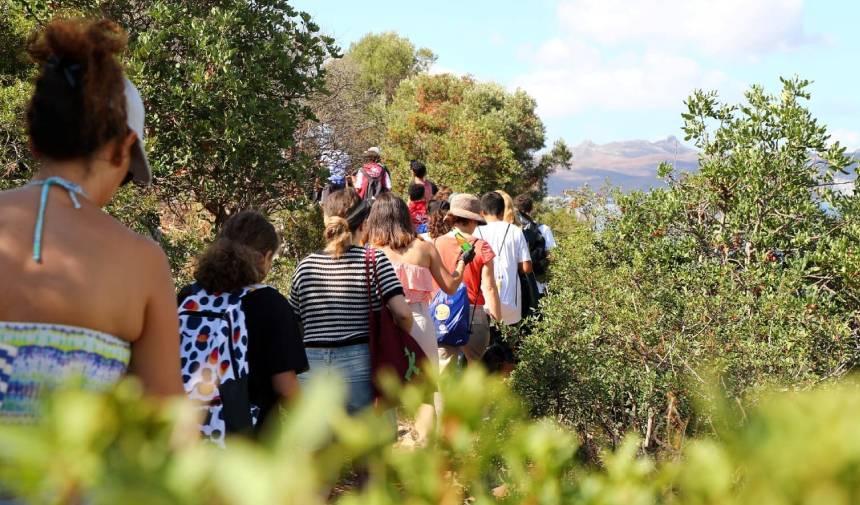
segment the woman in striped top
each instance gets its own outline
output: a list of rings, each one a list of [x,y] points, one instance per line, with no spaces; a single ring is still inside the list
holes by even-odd
[[[365,221],[370,211],[370,203],[363,201],[355,190],[349,188],[332,193],[324,203],[326,249],[311,254],[300,262],[294,274],[290,296],[290,304],[301,322],[310,371],[299,377],[303,383],[320,374],[336,373],[344,379],[349,387],[347,409],[351,414],[371,405],[373,398],[369,346],[369,310],[380,311],[384,302],[399,326],[409,333],[412,326],[411,309],[406,303],[402,286],[384,253],[377,250],[374,259],[379,278],[371,278],[371,294],[369,302],[365,266],[365,250],[358,245],[358,238],[362,235]]]

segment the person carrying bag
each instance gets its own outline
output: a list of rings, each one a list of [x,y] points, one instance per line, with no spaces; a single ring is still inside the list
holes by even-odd
[[[379,281],[376,258],[377,251],[369,246],[365,251],[365,269],[368,301],[371,308],[369,312],[370,330],[369,342],[374,392],[378,399],[381,391],[381,381],[386,374],[392,374],[402,383],[407,383],[421,376],[423,367],[428,358],[417,341],[406,331],[397,325],[389,309],[383,305],[380,311],[372,311],[373,286],[376,285],[379,291]]]

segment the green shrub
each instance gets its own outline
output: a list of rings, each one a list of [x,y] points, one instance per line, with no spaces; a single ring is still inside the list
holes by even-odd
[[[858,196],[830,190],[834,172],[848,168],[850,162],[838,144],[829,145],[826,133],[803,106],[806,82],[786,80],[780,97],[767,96],[755,86],[747,95],[747,103],[735,108],[718,103],[713,94],[696,93],[689,101],[685,129],[702,153],[700,173],[675,176],[665,167],[669,189],[613,195],[616,210],[607,209],[598,229],[572,235],[555,254],[550,296],[543,302],[544,321],[522,345],[522,360],[512,379],[535,415],[553,415],[575,427],[586,444],[619,446],[626,432],[636,431],[649,451],[678,451],[686,435],[711,432],[710,398],[699,391],[709,375],[717,376],[724,391],[744,409],[765,388],[800,389],[840,376],[855,366],[860,332],[860,294]],[[696,412],[693,407],[697,401],[705,407]],[[720,124],[712,133],[705,125]]]

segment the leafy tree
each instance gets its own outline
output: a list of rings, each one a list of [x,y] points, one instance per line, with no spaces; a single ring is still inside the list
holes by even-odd
[[[535,112],[535,100],[520,89],[510,94],[497,84],[477,82],[470,77],[457,77],[450,74],[432,75],[422,74],[403,81],[387,111],[388,133],[386,143],[386,153],[401,184],[409,180],[408,159],[420,159],[426,162],[434,179],[463,191],[480,192],[503,188],[517,193],[540,185],[541,173],[548,173],[551,165],[550,157],[544,165],[534,160],[535,152],[544,146],[544,126]],[[562,160],[567,157],[562,143],[557,145],[555,159]]]
[[[369,33],[352,45],[343,57],[332,59],[325,64],[326,79],[325,88],[314,94],[308,102],[316,120],[305,122],[300,129],[299,137],[302,141],[302,151],[326,165],[332,159],[348,163],[354,170],[359,163],[363,153],[368,147],[382,145],[386,132],[386,105],[391,99],[395,90],[402,80],[426,71],[435,59],[435,55],[427,48],[416,49],[411,41],[392,32],[377,34]]]
[[[563,139],[557,139],[553,145],[552,149],[547,153],[533,157],[532,160],[524,163],[524,173],[514,190],[521,189],[530,192],[536,199],[541,200],[546,196],[547,190],[547,178],[559,169],[570,169],[572,161],[573,154]]]
[[[284,207],[305,193],[306,180],[316,174],[316,168],[300,152],[292,135],[302,121],[313,116],[304,100],[324,84],[323,62],[337,52],[332,39],[318,35],[318,29],[307,14],[297,12],[284,0],[249,2],[237,0],[214,3],[168,2],[154,4],[149,12],[154,29],[138,35],[132,50],[132,69],[150,109],[151,159],[163,198],[194,198],[221,223],[234,211],[252,206],[269,210]]]
[[[26,143],[24,112],[30,89],[29,79],[32,74],[32,67],[23,49],[28,35],[35,25],[34,19],[28,17],[26,12],[9,0],[1,0],[0,5],[0,59],[0,177],[0,190],[18,185],[25,180],[29,173],[19,162],[28,163],[30,159],[29,148]]]
[[[386,102],[390,102],[398,85],[405,79],[427,71],[436,60],[436,55],[430,50],[426,48],[417,49],[410,40],[393,32],[385,32],[378,34],[369,33],[357,42],[352,44],[346,55],[347,59],[351,60],[359,67],[359,84],[377,95],[384,96]]]
[[[363,153],[368,147],[380,144],[385,133],[383,118],[384,106],[382,97],[369,88],[361,84],[361,71],[354,59],[347,56],[327,62],[325,66],[326,77],[325,88],[316,92],[307,103],[313,112],[314,119],[303,122],[298,133],[302,152],[326,165],[332,159],[352,166],[360,160]]]
[[[324,85],[324,61],[338,52],[332,39],[319,35],[319,29],[306,14],[294,10],[286,0],[200,2],[189,0],[177,2],[94,1],[64,3],[64,9],[71,13],[106,15],[127,27],[130,37],[128,68],[147,105],[147,143],[161,201],[198,201],[220,223],[237,210],[251,206],[269,210],[286,207],[306,193],[305,181],[318,170],[299,150],[293,134],[303,120],[314,117],[305,100]],[[4,0],[0,36],[15,38],[13,57],[3,59],[3,90],[0,122],[14,124],[14,142],[4,142],[2,164],[8,173],[22,155],[23,122],[20,114],[30,86],[22,84],[34,69],[20,63],[26,34],[56,13],[48,2],[10,4]]]

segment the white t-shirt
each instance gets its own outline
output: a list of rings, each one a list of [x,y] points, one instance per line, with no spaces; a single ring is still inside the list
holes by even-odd
[[[544,224],[540,224],[538,229],[545,241],[546,249],[548,251],[556,247],[557,245],[552,231],[550,227]]]
[[[538,230],[545,240],[546,250],[549,251],[557,246],[553,233],[550,227],[544,224],[539,224]],[[538,288],[541,294],[545,294],[546,292],[547,285],[538,281]]]
[[[522,308],[522,296],[518,273],[519,263],[531,261],[528,245],[520,228],[505,222],[492,222],[478,228],[475,235],[489,243],[496,256],[494,261],[496,281],[502,307],[502,320],[507,324],[516,324],[521,320]]]

